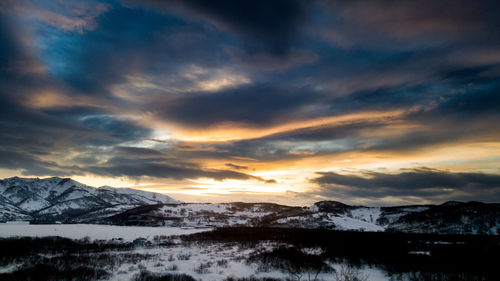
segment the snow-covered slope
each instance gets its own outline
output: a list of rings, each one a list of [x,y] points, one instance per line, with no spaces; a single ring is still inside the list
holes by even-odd
[[[416,233],[448,233],[471,234],[500,235],[500,204],[490,204],[472,201],[464,203],[451,201],[443,204],[432,207],[420,212],[416,212],[403,216],[396,221],[388,225],[388,230],[392,230]]]
[[[215,204],[181,203],[166,195],[125,188],[115,188],[106,186],[99,188],[90,187],[67,178],[58,178],[36,179],[14,177],[0,181],[0,221],[25,220],[36,222],[98,223],[105,224],[186,227],[264,226],[269,227],[315,228],[363,231],[397,231],[421,233],[477,234],[500,235],[500,204],[489,204],[478,202],[450,202],[440,205],[421,205],[386,207],[353,206],[334,201],[320,201],[309,207],[295,207],[266,203],[243,203],[239,202]]]
[[[107,223],[115,224],[136,225],[171,226],[192,227],[212,227],[235,226],[245,226],[256,225],[260,223],[264,217],[287,213],[289,215],[302,210],[302,207],[293,207],[280,205],[269,203],[250,203],[234,202],[232,203],[219,203],[215,204],[205,203],[193,203],[171,204],[156,205],[139,207],[108,218],[104,220]]]
[[[55,220],[68,221],[78,216],[98,212],[101,217],[114,214],[143,205],[160,204],[175,204],[180,203],[166,195],[124,188],[117,188],[107,187],[96,188],[85,185],[68,178],[60,178],[56,177],[43,179],[14,177],[0,180],[0,221],[14,220],[50,221]]]
[[[470,203],[461,203],[453,206],[435,205],[384,207],[349,206],[339,202],[329,201],[316,202],[312,207],[294,207],[265,203],[232,203],[210,204],[187,203],[172,205],[170,204],[143,206],[103,219],[98,218],[88,222],[128,225],[166,226],[185,227],[212,227],[245,226],[284,227],[293,228],[323,228],[341,230],[370,231],[399,231],[417,233],[483,234],[498,235],[500,228],[500,208],[499,204]]]

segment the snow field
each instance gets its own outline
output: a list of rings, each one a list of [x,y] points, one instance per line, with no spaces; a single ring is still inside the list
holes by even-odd
[[[191,228],[169,227],[149,227],[127,226],[102,225],[88,224],[50,224],[44,225],[22,224],[0,224],[0,237],[20,237],[24,236],[33,237],[37,237],[58,236],[73,239],[80,239],[88,237],[92,240],[109,240],[115,238],[123,238],[124,241],[132,241],[137,238],[153,239],[156,236],[168,236],[189,234],[212,230],[209,228]]]
[[[77,224],[69,225],[34,225],[9,223],[11,224],[0,224],[0,237],[28,236],[32,237],[59,236],[74,239],[81,239],[88,236],[91,240],[108,240],[114,238],[122,238],[126,241],[131,241],[141,236],[152,241],[152,246],[136,246],[132,250],[120,251],[105,251],[99,254],[111,254],[117,265],[106,268],[111,274],[110,280],[133,280],[133,276],[145,270],[154,273],[163,274],[170,273],[187,274],[198,280],[223,280],[229,277],[241,278],[253,276],[259,278],[270,277],[284,280],[293,277],[288,273],[273,269],[263,272],[258,263],[248,263],[247,259],[252,253],[270,251],[286,244],[271,242],[262,242],[255,245],[247,246],[236,243],[198,243],[192,243],[184,242],[180,239],[165,238],[167,242],[174,243],[169,246],[159,246],[158,241],[152,239],[156,236],[167,236],[188,234],[210,230],[208,229],[192,229],[161,227],[137,227]],[[388,280],[383,271],[376,268],[361,268],[360,272],[367,276],[369,281],[377,281]],[[305,248],[301,251],[314,255],[319,255],[323,253],[322,248]],[[0,272],[11,272],[23,264],[9,264],[0,269]],[[332,280],[332,273],[319,273],[318,280]],[[340,264],[329,264],[336,269]],[[100,253],[82,253],[86,254],[98,254]],[[307,271],[303,277],[307,278]]]
[[[178,245],[167,248],[147,248],[137,249],[133,252],[145,255],[152,255],[153,258],[142,260],[139,264],[127,263],[122,264],[118,270],[116,270],[110,280],[119,281],[128,281],[142,269],[154,273],[162,274],[171,273],[182,273],[187,274],[198,280],[211,280],[218,281],[223,280],[229,277],[240,278],[253,276],[257,278],[275,278],[285,280],[294,277],[288,273],[275,270],[264,272],[259,271],[259,265],[254,263],[248,264],[245,259],[256,250],[270,250],[280,245],[273,243],[265,243],[265,242],[249,248],[246,248],[235,245],[217,243],[207,244]],[[367,276],[369,281],[386,281],[390,279],[382,271],[376,268],[364,267],[358,271],[364,276]],[[318,280],[332,280],[332,273],[323,272],[318,275]],[[334,269],[341,269],[341,264],[329,263]],[[307,280],[307,274],[305,271],[302,279]]]

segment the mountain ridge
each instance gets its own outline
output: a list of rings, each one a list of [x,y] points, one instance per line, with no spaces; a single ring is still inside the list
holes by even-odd
[[[180,203],[180,202],[166,195],[124,188],[114,188],[106,186],[97,188],[80,183],[69,178],[64,178],[54,177],[41,179],[37,178],[28,178],[13,177],[0,180],[0,203],[2,207],[0,211],[0,220],[8,221],[14,218],[33,221],[56,220],[66,220],[68,216],[72,216],[109,208],[110,209],[132,208],[141,205],[146,205],[162,203]],[[18,216],[14,214],[17,210]]]
[[[106,186],[97,188],[88,186],[68,178],[55,177],[42,179],[12,177],[0,181],[0,221],[24,220],[33,223],[87,223],[129,225],[194,227],[217,227],[238,226],[316,228],[363,231],[394,231],[416,233],[471,234],[500,235],[500,204],[494,203],[449,201],[438,205],[416,205],[377,207],[358,206],[345,204],[337,201],[320,201],[306,207],[289,206],[272,203],[246,203],[242,202],[220,203],[184,203],[162,194],[127,188],[117,188]]]

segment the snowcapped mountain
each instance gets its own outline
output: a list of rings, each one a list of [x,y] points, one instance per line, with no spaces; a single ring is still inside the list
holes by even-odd
[[[90,187],[67,178],[59,178],[35,179],[14,177],[0,180],[0,221],[23,220],[38,223],[59,221],[69,223],[87,223],[131,225],[197,227],[254,226],[304,228],[322,228],[342,230],[369,231],[396,231],[416,233],[471,234],[500,235],[500,204],[475,202],[448,202],[441,205],[421,205],[382,207],[353,206],[334,201],[322,201],[308,207],[296,207],[267,203],[244,203],[240,202],[213,204],[193,203],[182,203],[162,194],[123,188],[114,188],[106,186],[98,188]]]
[[[97,215],[103,217],[143,205],[160,204],[175,204],[180,203],[166,195],[124,188],[118,188],[106,187],[96,188],[85,185],[68,178],[60,178],[56,177],[43,179],[14,177],[0,180],[0,219],[5,221],[12,220],[49,221],[57,220],[66,221],[82,216]]]

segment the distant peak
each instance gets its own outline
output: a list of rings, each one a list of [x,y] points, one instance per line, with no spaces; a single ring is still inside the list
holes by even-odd
[[[319,211],[326,212],[332,212],[336,213],[340,212],[344,212],[349,209],[353,208],[352,206],[344,204],[344,203],[336,201],[319,201],[314,204],[318,209]]]
[[[313,204],[318,205],[325,205],[334,206],[345,207],[349,207],[349,205],[343,203],[338,201],[334,201],[327,200],[323,201],[320,201]]]
[[[456,206],[464,204],[464,202],[456,201],[448,201],[440,205],[443,206]]]

